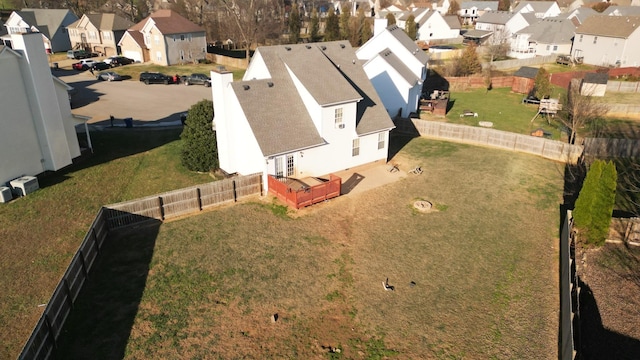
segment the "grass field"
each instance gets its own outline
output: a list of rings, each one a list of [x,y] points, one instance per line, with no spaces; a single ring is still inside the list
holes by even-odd
[[[558,208],[562,192],[562,165],[521,154],[415,138],[399,152],[400,162],[421,163],[426,172],[367,192],[344,196],[294,214],[266,198],[119,235],[111,240],[64,333],[67,340],[60,345],[60,359],[92,357],[142,359],[318,358],[497,359],[557,359],[558,293],[557,254]],[[411,206],[418,198],[432,201],[438,211],[420,214]],[[385,291],[381,283],[387,278],[396,291]],[[277,313],[275,324],[270,318]]]
[[[35,325],[44,307],[38,306],[47,302],[101,205],[127,200],[213,180],[210,176],[188,172],[179,162],[179,129],[148,132],[137,130],[132,131],[114,130],[91,133],[95,152],[93,157],[40,181],[42,189],[28,196],[0,206],[0,260],[0,282],[3,290],[0,294],[0,321],[2,328],[0,335],[0,359],[15,358]]]

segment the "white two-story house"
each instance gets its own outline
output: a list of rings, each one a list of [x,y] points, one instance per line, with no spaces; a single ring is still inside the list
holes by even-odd
[[[417,47],[404,31],[394,25],[380,31],[376,30],[376,34],[356,51],[356,55],[360,60],[365,60],[364,69],[382,101],[388,113],[392,117],[398,116],[409,117],[411,113],[417,111],[423,83],[426,78],[429,55]]]
[[[315,177],[377,161],[386,162],[388,154],[389,131],[395,127],[348,41],[260,47],[256,50],[242,81],[234,82],[231,72],[211,71],[213,101],[215,105],[215,123],[220,168],[226,172],[243,174],[260,173],[264,175],[264,188],[268,188],[267,176],[295,178]]]

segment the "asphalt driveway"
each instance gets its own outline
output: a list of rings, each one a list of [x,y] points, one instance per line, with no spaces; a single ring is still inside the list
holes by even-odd
[[[211,89],[200,85],[186,86],[182,84],[172,84],[168,85],[158,84],[146,85],[135,79],[114,82],[98,81],[89,71],[81,72],[61,69],[54,70],[53,74],[74,88],[71,100],[73,114],[82,115],[91,117],[90,124],[109,124],[111,114],[117,120],[115,124],[121,124],[123,118],[133,118],[135,124],[175,123],[180,121],[180,114],[186,112],[194,104],[204,99],[212,100]]]

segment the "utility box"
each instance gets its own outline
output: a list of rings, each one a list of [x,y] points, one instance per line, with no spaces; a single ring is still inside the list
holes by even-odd
[[[23,176],[21,177],[10,181],[10,185],[17,196],[25,196],[39,189],[39,184],[37,178],[32,176]]]
[[[0,203],[5,203],[11,201],[13,198],[12,192],[10,188],[5,186],[0,186]]]

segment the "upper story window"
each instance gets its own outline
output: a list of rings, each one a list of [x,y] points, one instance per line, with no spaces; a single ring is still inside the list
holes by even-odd
[[[594,36],[593,44],[596,44],[597,42],[598,37],[596,36]]]
[[[344,128],[343,117],[343,108],[336,108],[334,111],[334,123],[336,128]]]
[[[191,43],[192,39],[192,34],[188,34],[188,41],[190,41]]]
[[[384,149],[385,145],[385,140],[386,138],[385,133],[379,133],[378,136],[378,149]]]
[[[579,40],[579,42],[582,42],[583,36],[584,35],[580,35]]]
[[[180,40],[183,41],[185,40],[185,35],[183,34],[180,35]]]
[[[88,38],[91,40],[97,40],[97,33],[94,31],[89,31],[88,34]]]
[[[160,39],[159,35],[154,35],[154,41],[156,45],[159,45],[160,43]]]
[[[103,37],[103,39],[108,40],[112,40],[111,32],[110,31],[106,31],[102,33]]]

